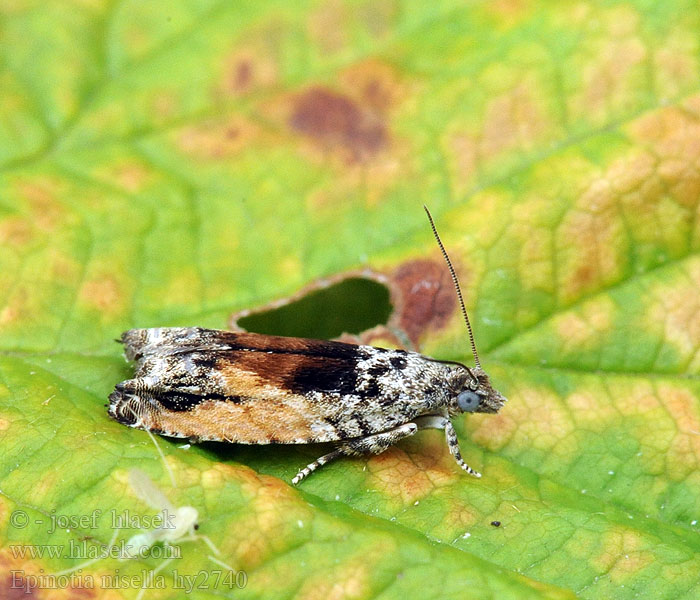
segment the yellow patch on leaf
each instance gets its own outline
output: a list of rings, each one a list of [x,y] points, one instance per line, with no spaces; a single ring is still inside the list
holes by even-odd
[[[151,177],[151,174],[145,166],[135,161],[121,161],[121,162],[103,167],[97,175],[101,178],[103,177],[112,182],[117,186],[125,190],[130,193],[136,193],[142,190]]]
[[[21,286],[7,299],[7,303],[0,311],[0,327],[9,326],[14,324],[19,321],[29,319],[31,316],[32,309],[36,309],[36,304],[30,307],[29,302],[30,295],[28,290],[25,286]]]
[[[323,0],[310,15],[308,22],[308,30],[311,40],[319,46],[324,53],[335,53],[347,45],[348,38],[347,28],[350,15],[348,13],[349,8],[340,0]]]
[[[101,313],[112,315],[120,313],[123,309],[124,305],[124,298],[119,284],[113,276],[104,276],[99,278],[87,281],[82,286],[80,293],[80,299],[86,305],[98,310]]]
[[[624,222],[619,217],[618,197],[607,174],[602,174],[599,178],[590,182],[587,189],[577,197],[574,205],[566,215],[557,231],[556,244],[559,256],[559,264],[558,268],[560,281],[559,293],[561,301],[566,304],[573,302],[586,292],[597,289],[604,283],[610,283],[620,278],[624,264],[620,254],[625,249],[621,247],[621,240],[625,238]]]
[[[700,296],[697,291],[700,287],[700,258],[691,258],[686,263],[685,272],[674,277],[672,281],[664,280],[655,282],[650,289],[655,301],[648,307],[646,318],[648,327],[652,330],[658,329],[658,323],[663,327],[663,339],[675,348],[685,362],[684,369],[688,372],[697,372],[700,368],[700,315]]]
[[[654,561],[654,554],[647,550],[639,532],[614,525],[610,530],[603,534],[603,538],[601,552],[590,559],[592,566],[601,573],[607,573],[613,583],[622,584],[634,577],[637,572],[642,570]]]
[[[250,121],[239,115],[233,115],[223,119],[211,120],[185,127],[176,134],[176,144],[183,153],[198,158],[210,160],[215,159],[220,160],[230,158],[241,152],[257,140],[260,135],[259,127]]]
[[[610,118],[612,114],[625,110],[639,85],[648,77],[647,67],[648,53],[640,31],[640,17],[633,7],[622,5],[606,10],[596,10],[595,14],[587,16],[598,25],[596,34],[590,35],[578,50],[581,55],[572,73],[582,73],[581,89],[579,95],[572,94],[569,108],[572,115],[576,118],[584,117],[600,125]]]
[[[502,414],[492,415],[485,415],[472,435],[474,441],[494,451],[511,441],[517,446],[532,447],[543,450],[550,450],[574,431],[575,425],[562,400],[548,388],[515,388],[510,396],[506,411]]]
[[[5,245],[19,247],[26,245],[35,238],[35,230],[29,221],[25,218],[16,216],[6,218],[0,222],[0,244]]]
[[[26,180],[20,183],[18,191],[20,196],[26,200],[31,208],[34,224],[41,230],[45,232],[53,231],[65,217],[65,211],[63,207],[57,199],[60,191],[60,182],[47,178],[33,180]]]
[[[301,588],[295,596],[301,600],[347,600],[367,598],[369,591],[368,583],[369,577],[368,570],[373,561],[369,561],[364,556],[332,569],[330,573],[324,572],[305,580]],[[377,560],[384,557],[376,556]]]
[[[700,464],[700,408],[697,397],[689,391],[669,384],[658,384],[658,394],[664,407],[676,424],[676,431],[667,454],[666,469],[669,478],[674,481],[679,481],[685,479],[692,473],[697,471]]]
[[[587,348],[596,346],[599,342],[600,336],[609,330],[612,324],[612,319],[617,307],[612,300],[607,296],[584,304],[580,310],[575,312],[569,312],[555,318],[554,325],[562,341],[562,348],[566,351],[573,351],[579,348]]]
[[[273,477],[258,475],[246,468],[236,468],[226,481],[237,481],[241,486],[241,490],[247,498],[245,510],[238,519],[232,521],[225,535],[225,548],[227,555],[233,557],[234,564],[245,570],[252,570],[262,564],[271,556],[281,551],[300,537],[305,539],[311,529],[314,513],[310,506],[301,500],[296,492],[285,482]]]
[[[575,422],[579,426],[594,426],[596,430],[600,430],[604,425],[609,423],[614,420],[619,418],[619,414],[604,390],[588,388],[577,391],[573,393],[565,399],[566,405],[569,409]]]
[[[381,454],[373,456],[367,462],[371,485],[385,496],[400,506],[406,506],[430,494],[436,488],[445,486],[454,481],[459,475],[458,468],[452,469],[448,461],[454,461],[447,450],[443,435],[432,431],[433,435],[421,433],[420,440],[412,442],[420,442],[420,446],[416,445],[416,452],[408,452],[394,446]]]

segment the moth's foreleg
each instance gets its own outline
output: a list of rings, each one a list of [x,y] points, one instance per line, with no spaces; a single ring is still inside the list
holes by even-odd
[[[394,429],[376,434],[371,435],[361,438],[357,438],[344,443],[333,451],[327,454],[322,456],[299,471],[296,476],[292,479],[292,484],[296,485],[318,468],[331,461],[342,456],[360,455],[367,454],[379,454],[401,439],[414,434],[418,430],[418,426],[414,423],[406,423]]]
[[[480,478],[482,474],[474,470],[466,464],[461,455],[458,443],[457,435],[451,422],[448,418],[438,415],[427,415],[414,419],[420,429],[434,428],[439,429],[443,429],[445,432],[447,444],[450,452],[453,456],[460,467],[472,476]]]

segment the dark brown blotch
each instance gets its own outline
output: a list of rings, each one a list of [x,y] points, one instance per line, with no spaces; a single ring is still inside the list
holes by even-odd
[[[289,122],[290,127],[296,132],[309,138],[325,148],[336,148],[345,152],[352,162],[366,162],[387,146],[388,136],[385,124],[376,112],[361,106],[350,97],[322,87],[313,87],[296,98]]]
[[[252,81],[253,68],[251,63],[248,59],[243,59],[233,66],[231,77],[231,82],[233,89],[238,93],[248,91]]]
[[[444,264],[426,259],[420,259],[403,264],[393,275],[394,295],[398,297],[396,304],[398,309],[396,318],[399,328],[405,332],[413,344],[417,347],[422,336],[428,329],[438,330],[446,325],[457,306],[455,290],[448,270]]]

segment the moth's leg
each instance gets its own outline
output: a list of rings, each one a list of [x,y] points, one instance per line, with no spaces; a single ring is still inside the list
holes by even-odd
[[[292,484],[296,485],[318,468],[339,457],[346,456],[368,454],[379,454],[401,439],[414,434],[418,430],[418,426],[414,423],[406,423],[394,429],[345,442],[333,451],[327,454],[322,456],[299,471],[296,476],[292,479]]]
[[[333,451],[320,457],[300,470],[292,480],[292,484],[296,485],[318,468],[344,455],[340,449],[336,449]]]
[[[427,415],[414,419],[420,429],[434,428],[439,429],[443,429],[445,432],[447,444],[450,452],[453,456],[460,467],[472,476],[480,478],[482,474],[474,470],[466,464],[461,455],[458,443],[457,435],[451,422],[448,418],[438,415]]]

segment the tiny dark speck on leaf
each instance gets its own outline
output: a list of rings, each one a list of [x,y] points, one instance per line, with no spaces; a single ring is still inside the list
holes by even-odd
[[[501,526],[501,522],[499,521],[493,521],[492,520],[491,525],[495,527],[499,527]]]

